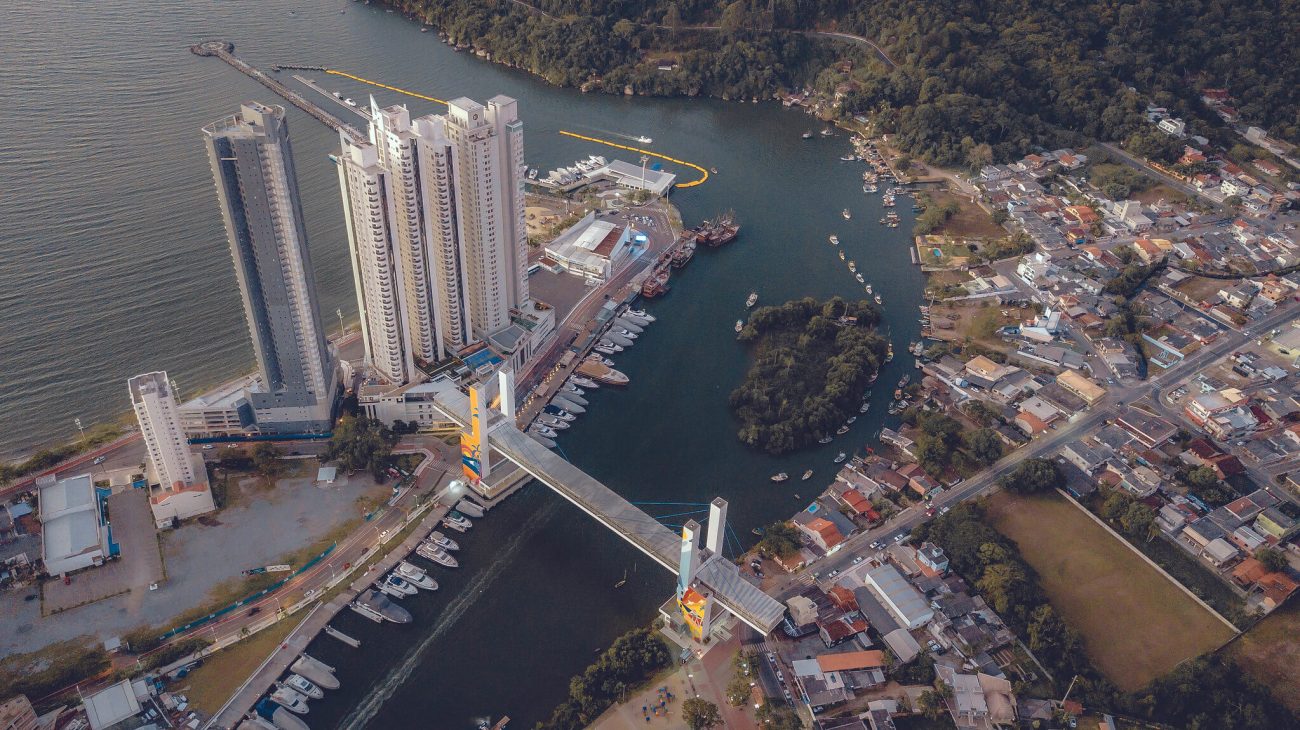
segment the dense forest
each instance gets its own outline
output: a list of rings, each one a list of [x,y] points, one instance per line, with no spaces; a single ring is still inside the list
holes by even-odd
[[[1244,119],[1285,139],[1300,140],[1300,14],[1296,0],[1004,0],[994,3],[954,0],[622,0],[388,0],[391,5],[447,34],[453,42],[488,51],[495,61],[528,70],[554,83],[613,93],[709,95],[735,99],[761,98],[809,85],[826,92],[844,90],[841,114],[874,114],[904,149],[943,166],[971,166],[1016,157],[1038,146],[1054,147],[1093,138],[1126,141],[1149,130],[1141,114],[1149,100],[1190,120],[1198,131],[1212,132],[1218,121],[1197,100],[1198,88],[1227,87]],[[874,40],[887,54],[892,66],[864,46],[814,34],[831,29]]]
[[[730,396],[731,408],[741,424],[738,435],[742,442],[777,455],[799,449],[835,432],[851,416],[855,416],[871,378],[885,358],[887,343],[873,331],[880,313],[869,301],[847,302],[837,297],[822,303],[810,297],[777,306],[755,309],[739,338],[756,346],[755,361],[742,384]]]

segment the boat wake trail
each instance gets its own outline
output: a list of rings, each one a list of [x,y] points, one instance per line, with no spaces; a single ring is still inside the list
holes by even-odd
[[[371,693],[362,700],[357,707],[340,721],[339,727],[348,730],[359,730],[365,727],[418,666],[426,650],[452,628],[463,614],[470,609],[504,570],[523,546],[551,517],[557,509],[557,502],[552,501],[527,519],[509,541],[493,555],[491,564],[458,594],[440,614],[431,631],[393,667]]]

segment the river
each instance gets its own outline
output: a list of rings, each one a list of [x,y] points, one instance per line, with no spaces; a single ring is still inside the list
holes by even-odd
[[[904,347],[918,334],[917,310],[924,281],[907,254],[911,215],[901,206],[902,228],[882,229],[880,199],[860,192],[861,164],[841,163],[848,137],[799,139],[822,126],[779,105],[582,95],[454,51],[395,14],[341,0],[227,0],[161,5],[134,0],[95,4],[58,0],[11,7],[0,79],[0,222],[7,235],[0,253],[0,362],[0,455],[12,455],[70,434],[73,419],[110,420],[128,409],[125,378],[144,370],[167,369],[187,395],[251,368],[251,352],[199,129],[251,98],[280,103],[268,91],[217,60],[192,57],[186,46],[209,37],[231,40],[242,58],[264,68],[275,62],[323,65],[442,98],[508,95],[519,98],[529,165],[543,170],[610,150],[556,134],[560,128],[607,138],[612,132],[653,137],[653,150],[720,170],[706,184],[673,194],[688,223],[733,208],[744,227],[740,239],[721,250],[701,250],[663,299],[646,304],[658,319],[618,361],[632,385],[591,393],[589,411],[558,440],[565,456],[634,501],[701,504],[723,495],[739,542],[751,543],[750,528],[789,515],[830,479],[834,451],[863,446],[880,426],[891,388],[879,387],[871,412],[833,445],[778,459],[741,447],[725,402],[748,363],[731,330],[751,289],[767,304],[797,297],[862,294],[826,237],[834,232],[885,300],[886,322],[901,357],[882,373],[882,387],[911,369]],[[417,621],[407,627],[377,626],[347,612],[337,625],[364,641],[359,650],[322,637],[309,650],[337,668],[344,689],[312,705],[311,726],[472,728],[475,716],[509,714],[514,727],[530,727],[564,696],[570,678],[621,632],[649,620],[673,586],[669,575],[547,490],[535,484],[511,499],[461,539],[463,569],[437,574],[443,590],[408,600]],[[324,321],[356,314],[335,173],[325,156],[337,147],[337,137],[310,117],[291,109],[291,134]],[[307,73],[360,102],[371,90],[353,81]],[[813,481],[771,484],[768,475],[816,468]],[[416,114],[440,110],[433,104],[383,92],[381,103],[406,102]],[[645,507],[653,515],[670,515],[700,508],[667,504]]]

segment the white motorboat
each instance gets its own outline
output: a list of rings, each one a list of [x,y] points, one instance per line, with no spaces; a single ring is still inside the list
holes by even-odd
[[[556,431],[546,425],[540,423],[533,426],[532,431],[540,435],[553,440],[558,435]]]
[[[653,139],[647,136],[642,135],[634,139],[638,142],[642,144],[653,144]]]
[[[456,542],[442,533],[435,530],[426,538],[425,542],[431,543],[448,551],[458,551],[460,548]]]
[[[420,589],[432,591],[437,590],[438,586],[435,580],[429,576],[425,570],[415,565],[404,560],[400,562],[394,572],[409,584],[414,586]]]
[[[549,416],[544,415],[538,419],[541,425],[556,431],[570,428],[571,424],[568,422],[553,418]]]
[[[416,594],[419,590],[395,574],[389,574],[378,586],[382,592],[392,597],[399,598]]]
[[[334,675],[334,668],[304,653],[290,667],[291,671],[303,676],[322,689],[329,690],[337,689],[341,684]]]
[[[616,354],[616,351],[613,349],[599,344],[594,347],[594,351],[606,355],[611,355]]]
[[[464,530],[470,529],[473,523],[461,513],[453,510],[444,518],[443,523],[449,525],[455,525]]]
[[[846,452],[839,452],[833,461],[837,464],[842,462],[846,460],[847,456]]]
[[[834,245],[839,246],[840,240],[837,235],[832,234],[829,237],[828,241]]]
[[[351,98],[347,98],[343,100],[345,104],[351,107],[355,107],[357,106],[355,101]]]
[[[861,273],[856,273],[855,276],[856,280],[860,283],[865,283],[865,279]]]
[[[485,511],[483,507],[470,499],[466,498],[456,502],[455,509],[460,512],[474,518],[481,518],[485,515]]]
[[[324,697],[323,690],[307,679],[297,674],[292,674],[285,679],[283,684],[310,699],[320,699]]]
[[[573,421],[577,418],[572,414],[554,405],[547,405],[544,409],[544,413],[558,420],[567,421]]]
[[[448,568],[455,568],[459,565],[457,560],[443,549],[426,542],[418,546],[416,551],[418,555],[431,561]]]
[[[738,319],[734,326],[734,331],[738,334],[742,332],[744,327],[743,321]]]
[[[296,714],[308,714],[308,709],[307,700],[302,694],[288,687],[280,686],[274,691],[269,696],[272,701],[284,708]]]
[[[625,328],[619,328],[617,334],[618,334],[628,339],[636,339],[638,335]]]
[[[851,214],[850,210],[846,208],[842,212],[842,217],[846,220],[851,219]]]
[[[597,345],[610,349],[615,353],[624,351],[624,347],[606,338],[602,338]]]
[[[569,378],[569,382],[588,390],[597,389],[599,388],[599,384],[588,378],[576,375]]]
[[[443,527],[463,533],[468,531],[469,526],[459,523],[452,522],[446,519],[445,519],[440,523]],[[539,438],[550,438],[540,435],[542,434],[535,434]]]
[[[751,308],[757,303],[758,299],[758,295],[756,291],[752,291],[749,295],[746,301],[746,307]]]
[[[637,309],[628,309],[625,313],[645,320],[648,322],[653,322],[657,319],[643,310]]]
[[[569,393],[580,396],[585,395],[585,391],[579,388],[571,383],[566,382],[562,389],[564,392]]]

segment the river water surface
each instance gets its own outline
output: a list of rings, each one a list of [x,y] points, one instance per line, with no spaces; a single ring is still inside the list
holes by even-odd
[[[632,385],[590,393],[588,411],[559,441],[564,455],[629,498],[672,525],[719,494],[729,500],[736,542],[751,543],[750,528],[788,515],[827,484],[835,451],[862,447],[880,426],[891,387],[879,387],[872,412],[833,445],[777,459],[741,447],[726,399],[748,363],[731,330],[751,289],[767,304],[802,296],[861,296],[861,290],[826,240],[833,231],[885,300],[886,323],[901,357],[881,375],[883,386],[911,367],[904,348],[915,335],[922,280],[907,251],[910,212],[899,229],[882,229],[880,199],[860,192],[860,165],[837,160],[851,148],[844,134],[804,141],[800,133],[821,129],[806,116],[771,105],[582,95],[456,52],[395,14],[342,0],[217,0],[162,4],[135,0],[101,3],[23,0],[6,10],[6,40],[0,48],[0,389],[0,456],[12,456],[70,434],[73,418],[104,421],[128,410],[125,378],[144,370],[167,369],[187,395],[251,368],[251,352],[199,128],[252,99],[282,103],[268,91],[217,60],[193,57],[186,46],[209,37],[233,41],[241,58],[264,68],[275,62],[323,65],[442,98],[518,97],[529,166],[545,169],[612,150],[558,135],[560,128],[607,138],[612,133],[650,136],[655,150],[720,170],[707,184],[673,194],[688,224],[732,208],[744,227],[739,241],[721,250],[701,250],[665,298],[646,305],[659,318],[617,362]],[[530,727],[565,695],[568,681],[619,633],[649,620],[672,587],[670,576],[545,488],[535,485],[517,495],[462,537],[461,570],[437,574],[442,590],[407,600],[417,620],[406,627],[377,626],[347,612],[336,623],[364,643],[356,650],[324,637],[310,651],[337,668],[344,688],[312,706],[311,726],[462,728],[481,715],[511,715],[513,726]],[[291,132],[324,322],[356,314],[336,176],[326,156],[338,146],[334,133],[291,107]],[[361,102],[371,89],[349,80],[306,74]],[[407,102],[414,114],[441,111],[435,104],[382,92],[380,103]],[[768,475],[816,468],[814,480],[773,485]]]

